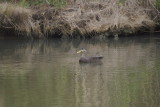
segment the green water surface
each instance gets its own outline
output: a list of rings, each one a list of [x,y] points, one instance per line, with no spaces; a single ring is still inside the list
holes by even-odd
[[[159,107],[160,105],[160,38],[157,34],[156,36],[128,37],[119,38],[118,40],[111,39],[101,40],[75,40],[27,40],[0,40],[0,107]],[[99,54],[104,56],[103,63],[101,64],[85,64],[81,65],[78,61],[81,56],[76,53],[77,49],[86,48],[88,56],[93,56]]]

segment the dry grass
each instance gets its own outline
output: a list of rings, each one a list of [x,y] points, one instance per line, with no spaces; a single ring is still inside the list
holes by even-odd
[[[121,30],[122,31],[126,30],[126,29],[131,31],[132,32],[136,31],[137,30],[142,27],[147,27],[145,28],[152,27],[156,24],[155,23],[151,17],[148,16],[152,14],[153,8],[151,5],[151,3],[148,3],[147,0],[143,0],[146,2],[142,2],[137,0],[126,0],[123,4],[118,1],[120,0],[110,0],[99,2],[95,0],[93,3],[93,0],[90,2],[86,2],[88,3],[83,2],[79,4],[79,7],[77,7],[77,11],[70,12],[70,14],[66,13],[66,18],[69,23],[72,24],[73,30],[76,26],[84,35],[86,32],[90,32],[94,31],[99,32],[113,31],[113,32]]]
[[[13,29],[20,33],[26,32],[25,33],[26,35],[30,35],[32,28],[31,12],[31,10],[20,7],[12,4],[6,3],[1,3],[0,6],[1,10],[0,8],[0,27],[6,29]]]
[[[42,6],[33,7],[29,9],[24,8],[14,5],[6,3],[0,4],[0,28],[8,28],[13,29],[20,33],[30,36],[39,37],[37,38],[48,37],[74,36],[77,34],[85,36],[92,36],[92,34],[102,33],[107,32],[118,33],[116,34],[123,33],[131,33],[135,32],[141,28],[153,28],[158,20],[157,10],[154,6],[155,0],[118,0],[79,0],[74,3],[74,5],[71,5],[65,8],[59,9],[49,6],[44,5]]]

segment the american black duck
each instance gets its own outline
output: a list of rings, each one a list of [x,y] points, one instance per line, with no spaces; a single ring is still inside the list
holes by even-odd
[[[101,62],[101,61],[103,58],[103,56],[85,56],[85,53],[88,52],[84,49],[80,49],[82,50],[77,51],[77,53],[81,53],[81,58],[79,59],[79,63],[94,63]]]

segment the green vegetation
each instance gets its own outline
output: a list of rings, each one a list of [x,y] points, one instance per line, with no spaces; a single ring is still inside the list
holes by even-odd
[[[32,5],[40,5],[44,4],[58,6],[56,7],[61,7],[67,4],[67,1],[65,0],[5,0],[8,2],[15,4],[17,4],[24,7],[28,7]]]
[[[160,7],[160,0],[156,0],[156,5],[159,9]]]
[[[4,29],[8,32],[9,31],[16,31],[16,34],[20,34],[24,36],[27,35],[27,36],[40,38],[45,37],[71,37],[79,35],[85,37],[91,37],[97,35],[107,36],[110,35],[119,35],[123,34],[127,35],[139,31],[149,30],[155,27],[159,21],[158,9],[155,7],[158,6],[159,8],[159,0],[149,0],[151,1],[146,0],[140,1],[142,0],[119,0],[101,1],[97,0],[83,1],[59,0],[32,0],[34,1],[28,0],[18,0],[12,2],[12,4],[8,3],[1,3],[0,6],[1,10],[0,11],[1,18],[0,16],[1,23],[0,21],[0,29]],[[27,6],[29,8],[23,8]]]

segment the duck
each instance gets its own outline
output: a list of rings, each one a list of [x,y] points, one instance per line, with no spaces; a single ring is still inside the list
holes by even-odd
[[[101,62],[101,61],[103,58],[103,56],[85,56],[85,54],[87,51],[87,50],[83,48],[81,49],[78,51],[77,50],[77,54],[81,53],[81,58],[79,59],[79,63],[94,63]]]

